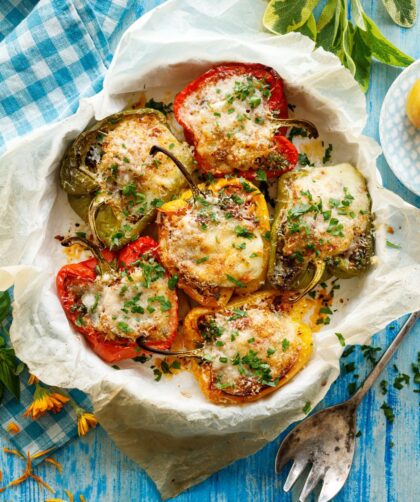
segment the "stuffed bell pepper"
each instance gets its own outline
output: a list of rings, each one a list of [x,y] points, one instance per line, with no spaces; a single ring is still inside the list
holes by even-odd
[[[179,352],[166,352],[147,347],[147,341],[140,338],[138,342],[141,348],[162,354],[173,355],[180,357],[192,357],[192,369],[205,396],[215,404],[240,404],[257,400],[273,392],[291,380],[308,362],[312,353],[312,333],[308,326],[301,322],[301,313],[290,304],[283,302],[277,291],[264,291],[233,302],[220,309],[194,308],[187,316],[184,322],[185,344],[188,350]]]
[[[212,183],[196,185],[190,178],[189,182],[192,189],[185,191],[176,199],[166,203],[159,208],[158,223],[160,254],[162,262],[170,273],[178,278],[178,286],[197,302],[206,306],[216,306],[225,305],[233,293],[242,295],[256,291],[265,281],[268,260],[270,227],[268,209],[263,195],[254,185],[240,178],[217,179]],[[174,158],[182,170],[182,165]]]
[[[374,252],[373,217],[371,211],[371,200],[364,177],[356,168],[349,164],[342,164],[334,166],[306,168],[286,174],[279,180],[277,202],[271,236],[271,245],[268,277],[272,285],[284,290],[306,292],[313,288],[321,279],[330,276],[349,278],[360,274],[369,268]]]
[[[134,341],[140,336],[144,336],[150,346],[165,349],[170,347],[175,336],[178,322],[177,315],[177,296],[168,274],[160,263],[157,243],[149,237],[142,237],[122,248],[118,255],[106,250],[100,251],[98,247],[82,238],[75,237],[64,240],[62,244],[66,246],[78,243],[92,251],[94,257],[80,263],[64,265],[57,274],[56,283],[58,295],[65,313],[75,330],[82,334],[95,352],[105,361],[111,363],[139,355],[139,348]]]
[[[118,249],[137,238],[146,225],[151,222],[156,214],[156,208],[168,200],[184,186],[185,182],[184,178],[169,159],[162,155],[153,158],[148,154],[152,145],[158,144],[172,150],[190,170],[192,163],[192,158],[188,145],[177,140],[169,129],[164,115],[158,111],[150,109],[137,109],[116,114],[106,118],[78,136],[66,153],[61,166],[61,186],[68,194],[70,204],[79,216],[89,223],[95,238],[110,249]]]
[[[262,176],[275,177],[294,168],[298,160],[298,153],[295,147],[284,135],[286,128],[291,125],[307,128],[313,136],[317,135],[316,128],[307,121],[288,119],[288,105],[284,94],[282,78],[271,68],[260,64],[240,63],[225,63],[212,68],[187,85],[176,97],[174,103],[174,111],[177,121],[183,126],[186,139],[195,149],[195,156],[200,169],[218,176],[239,172],[241,176],[251,179]]]

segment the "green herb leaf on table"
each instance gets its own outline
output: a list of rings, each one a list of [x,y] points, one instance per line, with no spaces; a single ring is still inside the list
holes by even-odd
[[[7,347],[4,339],[0,335],[0,402],[1,402],[4,394],[4,390],[7,389],[18,399],[20,398],[20,384],[19,375],[23,369],[23,364],[18,361],[12,348]],[[0,292],[0,323],[3,323],[11,312],[11,302],[9,294],[6,290],[5,292]]]
[[[15,356],[14,350],[10,348],[0,348],[0,385],[9,390],[18,400],[20,396],[20,382],[18,374],[18,362]]]
[[[404,67],[408,66],[415,60],[401,51],[387,39],[380,31],[374,22],[363,12],[363,17],[366,27],[366,31],[361,32],[364,38],[365,43],[370,47],[373,56],[380,61],[386,64],[399,67],[399,66]]]
[[[306,22],[300,27],[295,30],[299,32],[315,41],[316,41],[317,37],[317,29],[316,20],[313,14],[311,14]]]
[[[348,0],[328,0],[320,15],[315,28],[314,23],[315,19],[312,11],[318,2],[303,0],[296,1],[282,0],[271,0],[265,12],[263,20],[265,28],[275,33],[282,34],[292,31],[298,31],[316,41],[317,46],[335,54],[354,77],[364,92],[368,90],[371,68],[372,57],[388,65],[405,67],[412,63],[413,59],[401,51],[382,34],[374,22],[364,11],[360,0],[351,0],[352,10],[351,16],[354,22],[349,17]],[[382,0],[386,3],[394,4],[402,19],[407,20],[412,14],[411,4],[414,0]]]
[[[317,4],[319,0],[271,0],[265,12],[263,20],[264,26],[269,30],[275,33],[284,34],[296,30],[304,25],[308,20],[311,15],[313,10]]]
[[[3,291],[5,292],[0,292],[0,323],[2,323],[7,317],[10,313],[11,309],[11,302],[10,297],[8,291]]]
[[[416,20],[417,9],[416,8],[416,0],[382,0],[382,4],[383,3],[388,13],[394,22],[398,25],[407,28],[409,28],[413,26]]]

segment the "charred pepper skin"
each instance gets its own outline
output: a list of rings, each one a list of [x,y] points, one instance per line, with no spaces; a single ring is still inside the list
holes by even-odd
[[[66,246],[78,242],[94,252],[95,257],[75,264],[64,265],[59,271],[56,278],[56,285],[57,293],[66,316],[74,329],[83,335],[96,354],[108,363],[114,363],[122,360],[134,358],[139,355],[139,349],[136,343],[127,339],[107,340],[106,333],[96,330],[90,323],[82,324],[77,321],[79,314],[76,308],[76,298],[69,288],[73,282],[80,285],[92,283],[98,276],[104,273],[119,274],[136,266],[136,262],[145,254],[153,256],[159,262],[158,244],[151,237],[142,237],[127,245],[118,254],[105,249],[101,250],[84,239],[76,238],[67,240]],[[161,349],[169,349],[176,335],[178,325],[177,296],[175,291],[171,291],[171,308],[169,315],[170,334],[165,341],[147,341],[151,346]],[[169,279],[169,275],[165,276]]]
[[[100,162],[101,150],[99,138],[113,130],[121,121],[135,117],[153,116],[170,132],[165,115],[156,110],[147,108],[124,111],[113,115],[102,120],[89,129],[79,135],[67,150],[62,161],[60,171],[60,180],[61,186],[68,195],[69,204],[82,219],[90,224],[94,237],[106,247],[110,249],[117,250],[136,239],[150,222],[156,217],[157,208],[149,205],[145,213],[132,224],[130,230],[122,232],[123,227],[126,220],[123,213],[128,207],[120,207],[100,182],[97,168]],[[174,150],[181,159],[188,169],[192,169],[192,156],[183,149],[183,144],[173,137]],[[164,195],[158,197],[164,202],[168,200],[186,185],[184,180],[181,176],[178,183]],[[120,233],[124,234],[116,240],[112,237]],[[98,155],[92,154],[96,147]]]
[[[367,271],[371,265],[371,260],[375,253],[375,246],[373,216],[371,212],[371,200],[366,186],[366,182],[361,173],[355,170],[362,180],[369,200],[369,216],[365,231],[356,238],[353,250],[334,256],[323,257],[318,260],[309,260],[286,255],[282,252],[286,241],[282,229],[285,219],[285,213],[289,205],[289,192],[288,185],[298,177],[304,175],[301,171],[288,172],[279,179],[275,211],[271,232],[270,251],[268,271],[268,279],[273,286],[282,290],[307,292],[321,282],[332,276],[346,279],[355,277]]]

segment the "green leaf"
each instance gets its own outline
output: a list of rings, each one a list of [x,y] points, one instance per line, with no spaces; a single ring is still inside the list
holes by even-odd
[[[305,24],[300,27],[295,31],[299,32],[315,41],[316,41],[317,35],[317,27],[315,18],[313,14],[311,14]]]
[[[296,30],[304,25],[307,21],[318,2],[318,0],[271,0],[265,11],[263,19],[263,23],[266,28],[274,33],[283,34]]]
[[[328,0],[323,10],[322,11],[318,20],[317,27],[318,31],[320,31],[326,27],[337,15],[337,10],[339,10],[341,6],[337,5],[337,0]],[[336,31],[333,36],[336,37]],[[335,27],[338,28],[338,25]]]
[[[338,4],[336,0],[329,0],[321,14],[318,24],[318,30],[317,45],[322,47],[326,50],[336,53],[337,49],[337,40],[339,39],[338,32],[342,15],[342,5],[341,0]],[[331,12],[331,6],[333,6],[333,10]]]
[[[394,45],[390,41],[385,38],[371,18],[363,12],[362,15],[366,27],[366,31],[361,31],[365,43],[370,49],[374,57],[380,61],[389,65],[407,67],[415,60],[401,51]]]
[[[351,55],[356,67],[356,71],[354,77],[361,87],[364,93],[367,91],[369,85],[371,66],[371,57],[372,57],[370,49],[366,44],[362,35],[360,28],[357,26],[353,28],[353,42]]]
[[[400,26],[407,28],[412,27],[415,23],[417,11],[416,6],[416,0],[382,0],[382,4],[383,3],[388,13],[394,22]]]
[[[4,348],[0,350],[0,383],[14,395],[18,400],[20,396],[20,381],[18,375],[16,375],[17,363],[14,353],[13,349],[7,348],[9,349]]]
[[[354,77],[356,71],[355,63],[352,58],[353,34],[353,28],[351,24],[348,20],[348,11],[347,0],[342,0],[343,7],[342,8],[342,16],[341,23],[342,31],[342,46],[343,50],[341,59],[344,66],[347,67]]]
[[[365,23],[363,17],[363,13],[364,13],[360,0],[351,0],[352,10],[352,16],[355,21],[357,26],[361,29],[365,31],[366,29]]]
[[[11,310],[11,304],[10,297],[8,291],[2,291],[4,292],[0,292],[0,323],[2,323],[7,317],[10,314]]]

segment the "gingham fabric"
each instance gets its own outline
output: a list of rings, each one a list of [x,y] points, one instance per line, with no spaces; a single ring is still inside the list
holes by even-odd
[[[0,0],[0,154],[11,141],[47,123],[58,120],[73,113],[77,108],[80,98],[92,95],[100,90],[105,72],[111,61],[113,52],[123,31],[144,12],[163,1],[157,0]],[[21,451],[33,454],[51,448],[58,448],[77,435],[76,417],[71,407],[67,405],[60,413],[43,417],[36,421],[24,418],[23,413],[32,401],[33,388],[23,383],[20,403],[7,393],[0,405],[0,429]],[[89,407],[87,396],[75,391],[70,394],[83,407]],[[9,422],[16,422],[22,431],[14,436],[6,432]],[[22,381],[27,382],[27,375],[23,374]]]
[[[51,448],[56,449],[60,447],[77,436],[77,418],[72,406],[68,403],[59,414],[48,414],[35,421],[30,418],[24,417],[24,413],[33,400],[33,394],[36,387],[27,385],[29,374],[25,370],[21,375],[21,396],[19,401],[6,391],[3,400],[0,404],[0,432],[6,435],[16,448],[25,454],[29,452],[32,456],[37,453]],[[89,397],[78,391],[70,391],[70,395],[76,401],[78,405],[86,409],[90,409]],[[17,434],[11,434],[7,429],[11,423],[17,424],[20,430]],[[7,332],[12,319],[8,319],[3,325]],[[37,458],[34,463],[42,462],[43,458]]]
[[[0,45],[0,153],[11,140],[45,124],[67,116],[76,110],[81,97],[90,96],[100,90],[105,72],[111,61],[113,51],[123,31],[146,10],[162,2],[155,0],[41,0],[16,0],[0,0],[0,39],[4,37]],[[19,23],[11,32],[10,27],[13,22]]]

